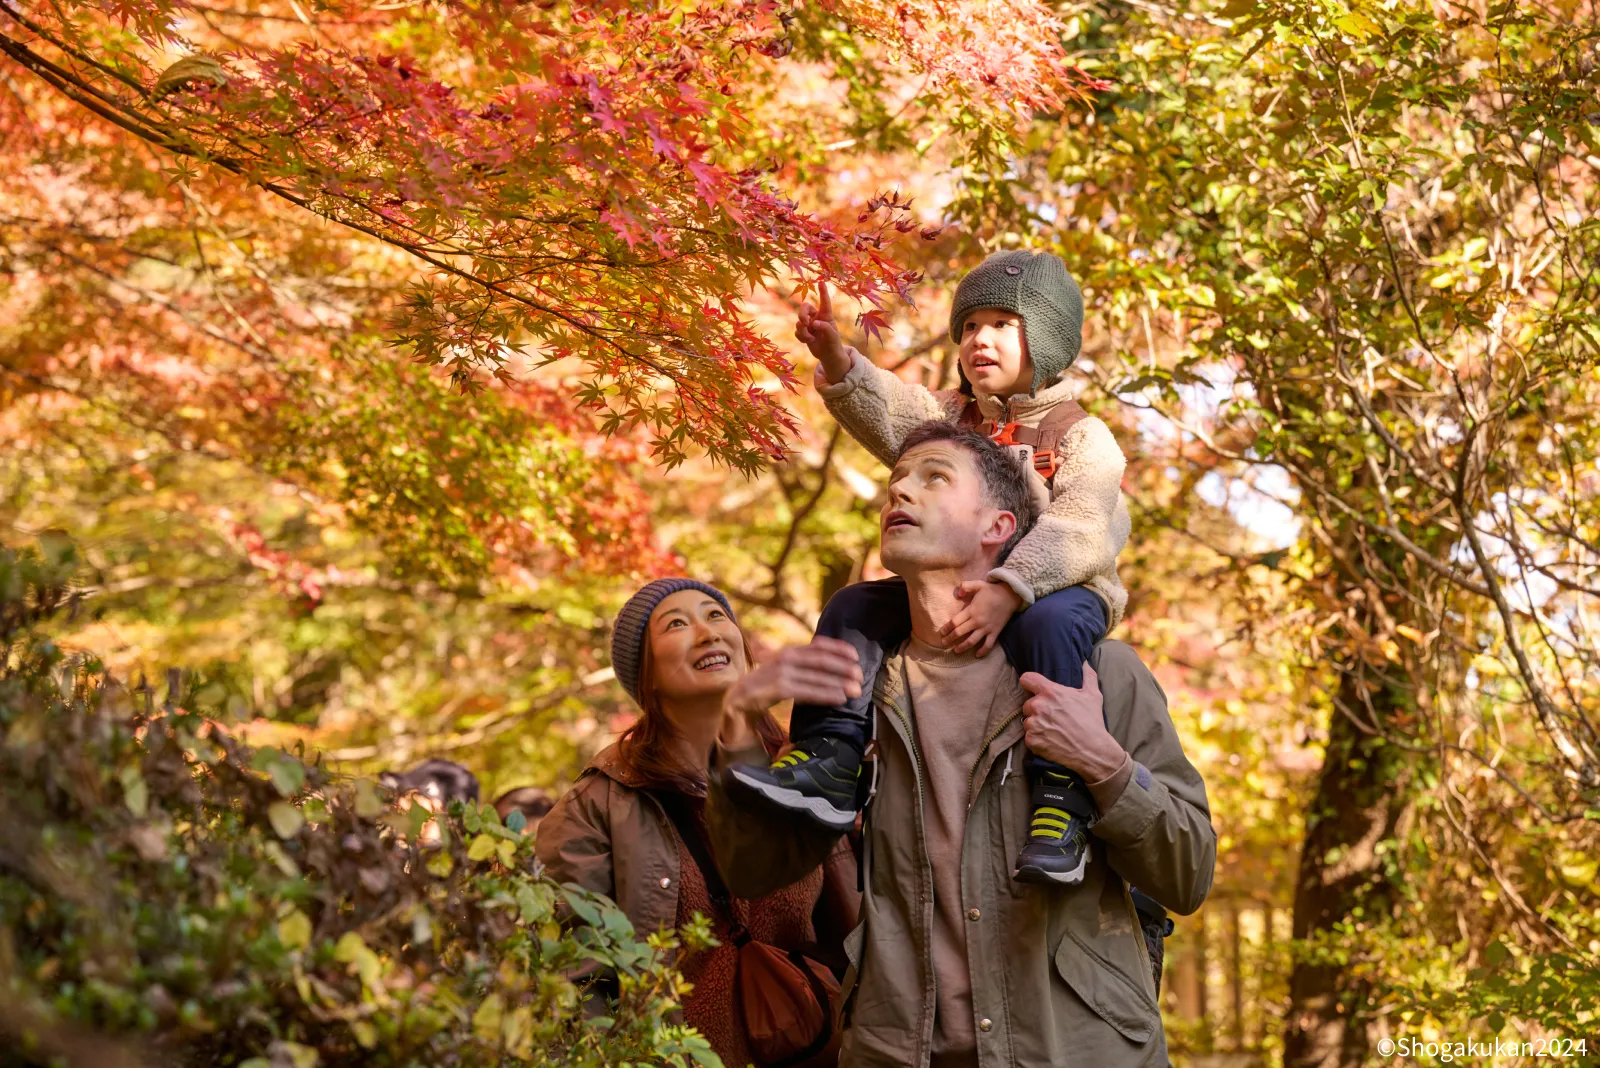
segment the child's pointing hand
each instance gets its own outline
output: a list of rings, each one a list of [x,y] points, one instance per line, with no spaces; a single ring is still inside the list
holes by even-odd
[[[805,344],[822,365],[825,376],[830,383],[842,382],[853,362],[840,337],[834,317],[830,293],[826,283],[819,283],[818,307],[806,302],[798,310],[795,337]]]

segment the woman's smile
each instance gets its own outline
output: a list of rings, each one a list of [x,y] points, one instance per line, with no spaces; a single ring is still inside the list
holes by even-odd
[[[695,670],[701,672],[719,672],[727,669],[731,663],[731,658],[727,652],[718,650],[706,654],[695,660],[692,665]]]

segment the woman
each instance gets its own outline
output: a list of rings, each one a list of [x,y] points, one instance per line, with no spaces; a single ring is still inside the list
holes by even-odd
[[[694,989],[683,1006],[685,1022],[697,1027],[728,1066],[753,1062],[735,1005],[736,952],[725,919],[713,908],[707,882],[669,816],[667,805],[703,824],[707,756],[718,741],[735,750],[759,739],[775,755],[784,735],[766,709],[781,700],[819,696],[784,668],[785,656],[763,671],[751,672],[751,652],[724,593],[687,577],[654,581],[635,593],[619,615],[613,635],[612,660],[618,680],[644,713],[620,740],[599,754],[539,826],[537,852],[550,877],[611,896],[641,934],[683,925],[697,912],[711,919],[722,945],[678,962]],[[853,856],[843,843],[826,864],[800,881],[757,901],[732,900],[734,913],[753,938],[787,951],[821,944],[835,946],[854,925],[857,902]]]

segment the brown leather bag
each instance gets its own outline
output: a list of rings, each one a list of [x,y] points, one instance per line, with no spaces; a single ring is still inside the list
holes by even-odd
[[[681,794],[661,792],[656,797],[673,823],[705,881],[714,910],[727,925],[738,952],[737,1008],[751,1053],[762,1068],[819,1068],[836,1063],[839,1040],[833,1023],[840,987],[829,968],[796,949],[788,951],[753,939],[737,917],[730,894],[718,871],[698,822]]]

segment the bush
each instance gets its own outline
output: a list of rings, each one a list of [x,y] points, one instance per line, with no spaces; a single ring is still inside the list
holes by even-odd
[[[341,781],[287,752],[244,748],[199,710],[176,707],[177,679],[170,677],[164,704],[149,687],[124,688],[93,662],[69,656],[37,633],[38,625],[67,603],[63,582],[72,569],[71,547],[54,543],[39,553],[0,552],[0,797],[7,816],[0,826],[0,1059],[6,1065],[243,1065],[252,1068],[395,1066],[719,1064],[700,1035],[670,1020],[684,983],[670,965],[677,939],[659,933],[640,943],[625,916],[608,900],[536,876],[531,837],[501,825],[490,807],[460,806],[437,818],[416,805],[400,812],[368,781]],[[614,970],[617,996],[606,1016],[587,1011],[572,974]],[[419,844],[429,820],[439,829],[437,843]]]

